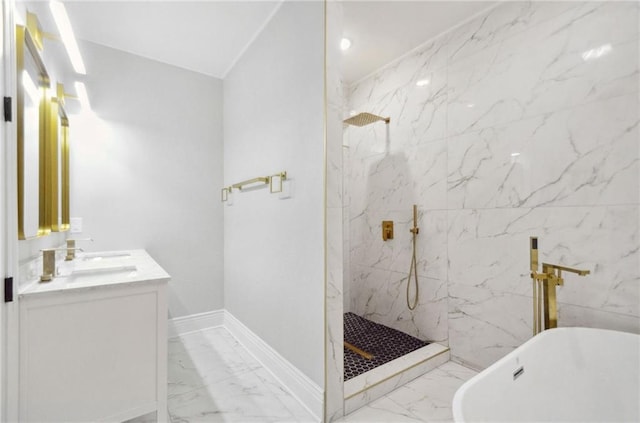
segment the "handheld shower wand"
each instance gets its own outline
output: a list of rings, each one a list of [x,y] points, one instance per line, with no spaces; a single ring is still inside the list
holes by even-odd
[[[418,304],[419,296],[419,288],[417,270],[416,247],[416,239],[419,232],[419,228],[417,225],[417,205],[413,204],[413,228],[409,229],[412,234],[412,257],[409,274],[407,281],[407,286],[406,299],[409,310],[414,310]],[[410,303],[410,287],[411,283],[412,275],[414,276],[415,294],[414,301]]]

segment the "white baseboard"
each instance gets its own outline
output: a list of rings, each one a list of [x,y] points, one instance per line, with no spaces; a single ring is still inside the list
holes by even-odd
[[[261,364],[268,371],[314,416],[315,420],[319,422],[323,413],[323,393],[322,389],[241,322],[226,310],[217,310],[209,312],[171,319],[168,326],[168,338],[173,337],[204,329],[222,326],[230,332]]]
[[[305,375],[258,336],[227,311],[225,311],[224,327],[281,383],[285,386],[296,399],[305,406],[314,417],[316,421],[320,421],[323,414],[323,391],[318,385]]]
[[[214,311],[206,312],[177,318],[169,319],[168,326],[168,338],[179,336],[187,333],[209,328],[223,326],[225,311],[223,310],[216,310]]]

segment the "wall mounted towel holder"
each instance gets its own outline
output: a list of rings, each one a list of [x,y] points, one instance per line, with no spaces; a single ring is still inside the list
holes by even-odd
[[[221,201],[228,201],[230,195],[234,189],[241,191],[249,186],[257,187],[269,185],[270,193],[280,193],[283,189],[283,182],[288,179],[286,170],[272,175],[253,178],[222,188],[221,193]]]

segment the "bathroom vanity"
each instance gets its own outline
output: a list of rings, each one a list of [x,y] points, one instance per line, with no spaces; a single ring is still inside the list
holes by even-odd
[[[25,288],[20,294],[20,325],[19,410],[21,422],[52,422],[123,421],[156,411],[159,423],[167,420],[167,310],[166,289],[170,276],[143,250],[128,251],[78,256],[71,265],[63,264],[63,274],[46,283],[35,283]]]

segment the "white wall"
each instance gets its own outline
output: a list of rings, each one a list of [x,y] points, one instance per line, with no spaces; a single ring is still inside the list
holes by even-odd
[[[540,261],[592,270],[586,278],[564,272],[565,284],[558,289],[559,326],[586,326],[640,332],[640,294],[638,289],[640,261],[639,200],[638,2],[507,2],[431,42],[352,87],[350,94],[351,108],[391,116],[389,150],[385,152],[386,128],[382,125],[350,129],[351,293],[352,304],[363,314],[400,324],[437,308],[455,359],[475,367],[484,368],[526,341],[532,334],[531,280],[529,273],[529,236],[539,236]],[[404,304],[404,289],[411,250],[408,229],[411,203],[418,203],[421,213],[418,253],[425,312],[408,313]],[[397,220],[400,237],[386,244],[379,240],[381,218]],[[429,79],[429,85],[415,86],[420,79]],[[606,54],[596,58],[592,52],[602,49]]]
[[[71,217],[83,217],[83,233],[76,236],[91,236],[95,242],[80,245],[91,251],[145,248],[171,276],[169,303],[170,316],[175,317],[223,308],[223,212],[219,197],[219,189],[222,185],[222,84],[221,80],[95,44],[84,42],[81,48],[88,72],[85,81],[94,114],[70,115],[71,151]]]
[[[286,170],[293,180],[294,190],[292,198],[281,199],[264,188],[233,194],[233,205],[225,207],[225,308],[305,374],[320,386],[324,386],[323,355],[324,244],[323,238],[323,54],[324,15],[322,2],[285,2],[224,80],[224,129],[225,185]]]

